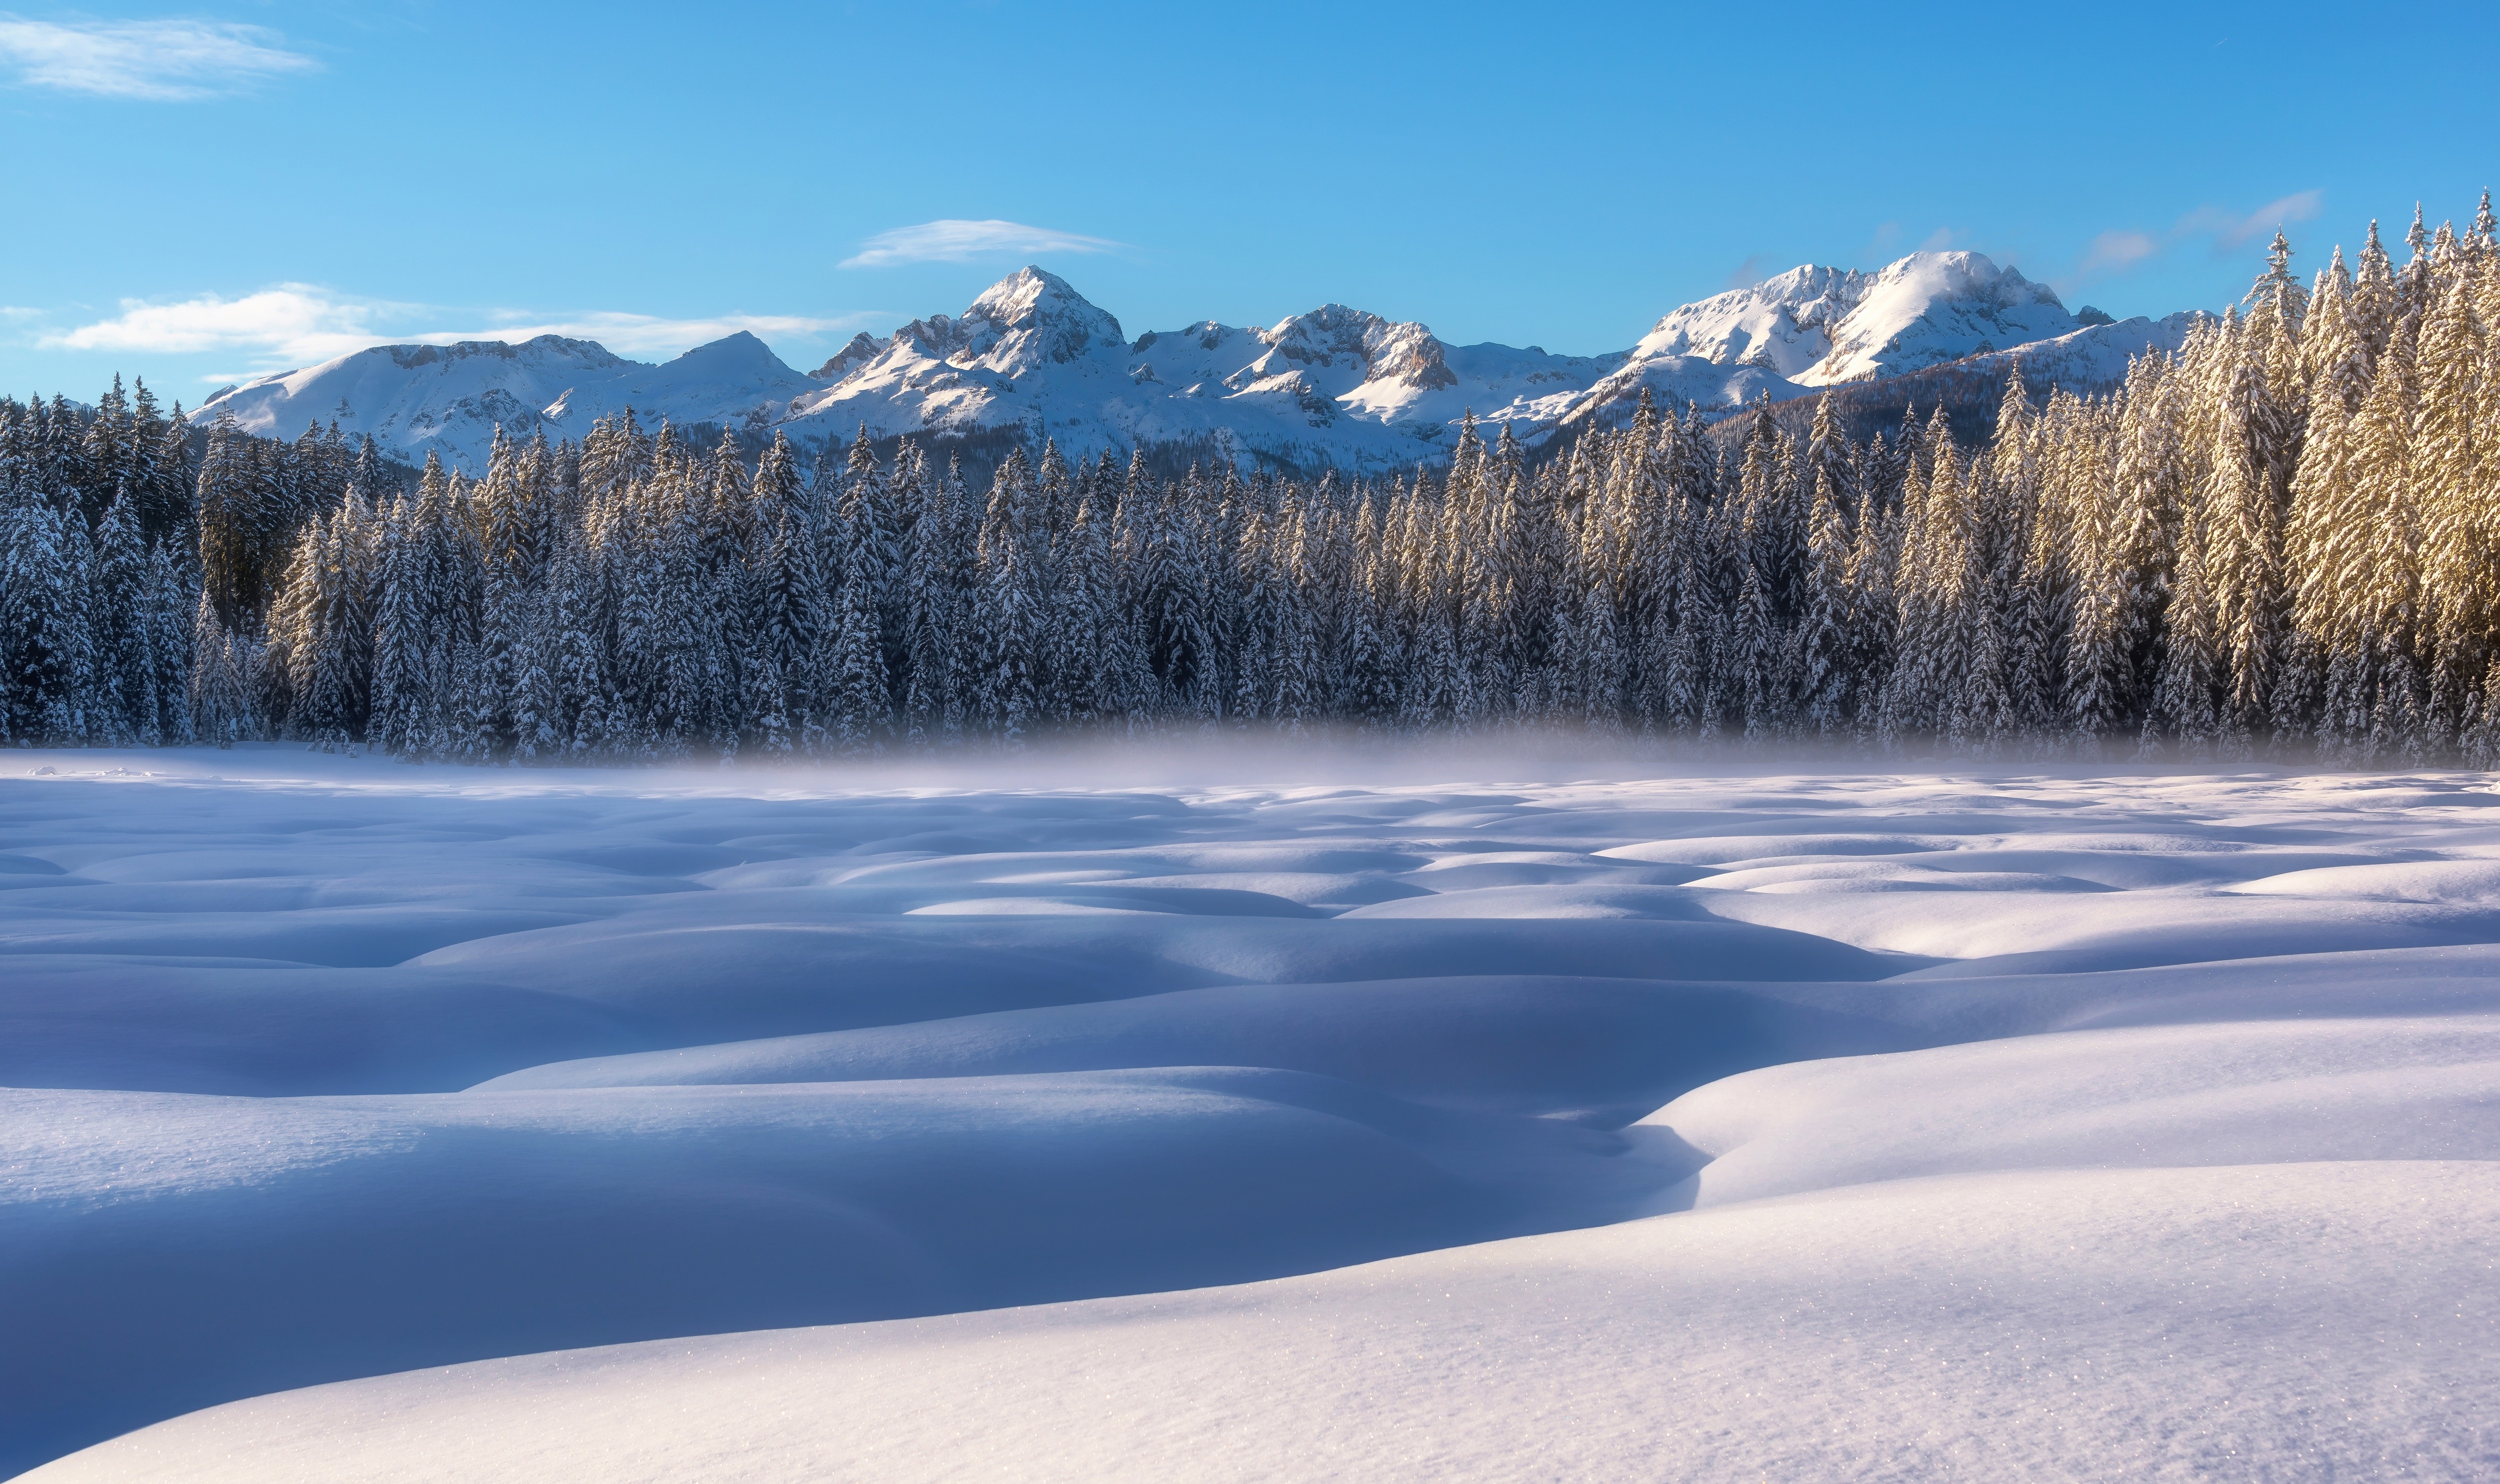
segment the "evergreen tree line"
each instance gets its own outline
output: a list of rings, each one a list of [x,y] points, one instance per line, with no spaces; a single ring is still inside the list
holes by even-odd
[[[729,437],[707,450],[619,414],[576,443],[498,439],[480,478],[429,465],[409,490],[374,451],[314,431],[286,445],[214,424],[190,472],[179,426],[115,395],[94,414],[0,402],[6,490],[7,739],[56,744],[293,738],[419,759],[529,762],[846,756],[1007,744],[1056,730],[1342,726],[1395,735],[1556,726],[1755,747],[1812,740],[1886,755],[2317,759],[2343,766],[2500,761],[2500,252],[2487,201],[2467,233],[2414,227],[2398,269],[2377,234],[2304,284],[2281,235],[2249,296],[2102,395],[2031,395],[2016,372],[1984,442],[1957,444],[1943,408],[1858,440],[1824,399],[1803,426],[1760,403],[1729,425],[1652,405],[1545,460],[1468,422],[1447,468],[1383,483],[1211,471],[1009,451],[980,493],[912,442],[881,460],[863,436],[811,460],[780,439],[750,461]]]
[[[142,381],[126,392],[117,378],[93,408],[75,407],[63,398],[0,399],[0,743],[150,745],[194,740],[189,698],[196,584],[192,569],[195,460],[179,402],[168,415]]]

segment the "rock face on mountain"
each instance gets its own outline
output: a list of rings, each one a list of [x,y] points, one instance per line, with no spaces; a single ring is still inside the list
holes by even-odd
[[[203,412],[230,411],[250,432],[289,436],[310,421],[333,421],[412,462],[435,450],[455,467],[477,468],[496,429],[576,437],[597,418],[631,406],[642,420],[783,430],[806,442],[852,435],[940,436],[1022,432],[1078,454],[1171,443],[1202,448],[1209,456],[1378,471],[1439,459],[1467,412],[1534,439],[1627,417],[1645,390],[1662,405],[1723,407],[2019,350],[2029,378],[2105,385],[2146,347],[2175,348],[2189,317],[2090,324],[2068,312],[2052,291],[1974,252],[1919,252],[1872,274],[1809,266],[1671,311],[1629,351],[1576,357],[1495,344],[1448,345],[1424,327],[1332,304],[1258,329],[1205,322],[1128,339],[1119,322],[1055,274],[1032,266],[1000,279],[959,316],[932,314],[880,337],[860,335],[808,374],[795,371],[744,332],[654,367],[618,358],[595,343],[544,336],[516,346],[493,342],[377,347],[306,370],[259,378],[216,396]]]

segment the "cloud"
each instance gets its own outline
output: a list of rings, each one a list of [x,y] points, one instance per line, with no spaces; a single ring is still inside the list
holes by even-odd
[[[2322,204],[2323,190],[2309,189],[2282,197],[2251,211],[2244,212],[2211,206],[2200,207],[2181,216],[2170,229],[2158,235],[2131,228],[2101,232],[2092,241],[2071,274],[2053,282],[2062,292],[2069,292],[2127,272],[2181,245],[2201,239],[2209,243],[2212,255],[2220,259],[2245,252],[2249,244],[2282,226],[2316,218]]]
[[[621,354],[675,352],[744,330],[762,336],[811,336],[893,318],[875,314],[818,317],[734,314],[701,318],[670,318],[613,310],[559,317],[509,310],[484,315],[492,327],[474,329],[394,329],[446,316],[421,306],[338,295],[313,285],[288,282],[233,300],[211,294],[165,305],[124,299],[119,315],[38,338],[42,348],[166,354],[192,354],[225,350],[244,352],[272,370],[315,364],[379,343],[451,343],[462,340],[522,341],[546,334],[596,340]]]
[[[383,339],[375,323],[411,306],[335,297],[312,285],[283,284],[234,300],[209,295],[166,305],[124,299],[115,317],[43,336],[37,343],[45,348],[185,354],[226,349],[255,350],[301,364],[325,360]]]
[[[596,340],[610,350],[630,354],[649,354],[682,350],[743,331],[762,338],[777,335],[803,338],[894,321],[896,315],[855,314],[829,318],[737,314],[688,320],[609,311],[533,324],[501,324],[489,331],[427,332],[405,338],[427,344],[484,339],[517,342],[544,335]]]
[[[2151,236],[2140,231],[2120,230],[2100,233],[2093,241],[2077,271],[2076,277],[2081,278],[2121,272],[2159,252],[2162,246]]]
[[[846,269],[886,267],[918,262],[964,262],[976,255],[995,253],[1098,253],[1126,246],[1120,242],[1007,221],[944,219],[882,232],[866,240],[860,252],[838,265]]]
[[[1723,291],[1733,291],[1748,288],[1761,281],[1765,274],[1763,270],[1769,261],[1767,254],[1758,252],[1748,256],[1723,279]]]
[[[2283,197],[2242,216],[2210,207],[2201,208],[2182,218],[2178,230],[2180,236],[2210,235],[2216,256],[2225,255],[2245,246],[2251,241],[2289,223],[2316,218],[2322,201],[2323,190],[2312,189]]]
[[[272,77],[318,69],[313,58],[277,47],[277,34],[254,26],[190,19],[70,22],[34,21],[0,12],[0,65],[14,69],[18,84],[111,97],[157,101],[196,100],[235,92]]]

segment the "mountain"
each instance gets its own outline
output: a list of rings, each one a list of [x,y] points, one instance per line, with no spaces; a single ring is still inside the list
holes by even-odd
[[[1807,387],[1896,374],[2073,333],[2086,327],[2050,289],[1975,252],[1922,250],[1872,274],[1809,266],[1678,309],[1663,317],[1633,350],[1632,358],[1695,357],[1720,365],[1756,364]]]
[[[2145,317],[2092,324],[2072,333],[1972,358],[1972,368],[1986,371],[2017,364],[2031,386],[2106,387],[2124,379],[2128,362],[2150,350],[2178,351],[2194,324],[2209,317],[2200,311],[2181,311],[2156,320]]]
[[[336,421],[350,435],[371,434],[392,456],[420,462],[429,450],[440,451],[448,465],[477,469],[498,424],[517,437],[543,427],[551,437],[579,437],[598,417],[632,406],[643,420],[764,427],[784,415],[792,400],[819,385],[782,363],[759,339],[742,331],[657,366],[618,358],[595,342],[543,335],[516,345],[494,341],[378,346],[304,370],[257,378],[215,396],[199,410],[204,419],[229,410],[246,432],[290,437],[308,423]]]
[[[1206,321],[1127,341],[1117,321],[1049,272],[1027,267],[991,287],[957,320],[940,315],[908,324],[881,341],[862,336],[821,371],[839,379],[794,402],[786,423],[794,436],[848,435],[864,424],[874,436],[987,433],[1017,428],[1053,437],[1072,453],[1199,440],[1233,453],[1361,468],[1401,468],[1438,458],[1464,414],[1549,428],[1624,358],[1563,356],[1498,345],[1449,346],[1425,328],[1332,304],[1261,330]],[[1707,400],[1724,396],[1728,376],[1696,389]]]
[[[1442,458],[1463,416],[1512,424],[1530,441],[1628,417],[1645,389],[1662,405],[1730,408],[1763,397],[1783,402],[1827,386],[1882,380],[1965,361],[1997,373],[2018,355],[2032,385],[2107,386],[2147,347],[2175,348],[2192,316],[2113,323],[2096,311],[2070,313],[2053,291],[1974,252],[1917,252],[1872,274],[1812,265],[1670,311],[1629,350],[1587,357],[1496,344],[1448,345],[1424,326],[1332,304],[1260,329],[1206,321],[1129,339],[1118,320],[1055,274],[1031,266],[999,280],[959,315],[931,314],[881,338],[861,334],[810,373],[796,371],[744,332],[656,366],[620,359],[593,342],[545,336],[520,344],[382,345],[306,370],[263,377],[216,395],[202,411],[230,410],[247,431],[286,436],[314,419],[377,437],[392,455],[415,461],[434,449],[453,466],[477,468],[498,424],[514,436],[580,436],[595,419],[630,406],[644,420],[786,432],[811,443],[868,429],[873,436],[1047,436],[1072,455],[1176,444],[1234,459],[1382,472]]]

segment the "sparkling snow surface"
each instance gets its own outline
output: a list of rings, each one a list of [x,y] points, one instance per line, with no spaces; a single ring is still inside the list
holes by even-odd
[[[0,791],[0,1465],[61,1480],[1759,1479],[2492,1478],[2500,1450],[2500,795],[2484,775],[1822,774],[1518,784],[1556,765],[1421,758],[1401,773],[1475,783],[1168,783],[1168,758],[911,775],[461,771],[249,747],[230,753],[8,753]],[[1197,778],[1279,776],[1295,764],[1272,759],[1201,758]]]

